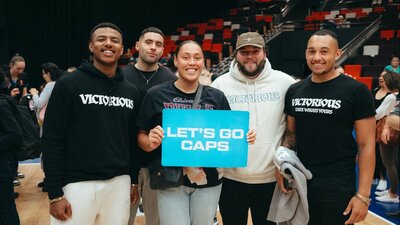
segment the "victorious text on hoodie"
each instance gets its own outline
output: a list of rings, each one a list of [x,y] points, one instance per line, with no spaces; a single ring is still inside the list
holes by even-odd
[[[138,170],[132,153],[136,143],[136,130],[135,126],[138,91],[132,84],[125,79],[118,68],[113,78],[109,78],[98,70],[90,62],[84,62],[76,71],[59,79],[55,86],[46,111],[46,120],[44,124],[43,143],[43,159],[47,185],[50,199],[58,197],[63,195],[62,187],[68,183],[92,180],[104,180],[125,174],[130,174],[133,182],[137,182]]]

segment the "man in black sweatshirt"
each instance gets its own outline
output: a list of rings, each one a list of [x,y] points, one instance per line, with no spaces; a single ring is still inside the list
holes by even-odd
[[[136,134],[135,123],[139,92],[135,86],[126,80],[117,66],[117,62],[123,52],[122,33],[116,25],[109,23],[101,23],[94,27],[90,34],[89,49],[92,54],[93,62],[83,62],[77,70],[57,81],[48,104],[44,125],[43,140],[43,158],[46,181],[50,202],[51,224],[59,224],[61,220],[65,224],[83,225],[102,224],[126,225],[129,217],[129,207],[130,201],[137,202],[137,191],[132,192],[130,199],[131,184],[137,184],[138,171],[133,154],[136,143]]]

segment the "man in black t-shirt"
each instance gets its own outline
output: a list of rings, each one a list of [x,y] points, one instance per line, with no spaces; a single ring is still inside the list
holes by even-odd
[[[370,189],[374,170],[375,156],[375,112],[372,97],[367,87],[361,83],[349,77],[335,71],[335,61],[342,55],[338,45],[336,34],[328,30],[320,30],[313,34],[308,41],[306,52],[307,63],[312,72],[311,76],[291,86],[288,91],[285,98],[285,112],[287,116],[287,128],[283,142],[284,146],[295,149],[300,160],[313,174],[313,178],[307,183],[310,220],[308,225],[326,225],[353,224],[364,220],[368,211]],[[358,153],[358,189],[356,193],[356,183],[355,164]],[[284,187],[282,177],[278,177],[279,184],[283,192],[288,192]],[[353,127],[355,128],[356,140],[352,136]]]
[[[122,70],[126,79],[136,86],[139,90],[140,97],[139,102],[141,103],[148,89],[156,85],[169,81],[176,80],[177,78],[168,67],[160,66],[158,62],[163,53],[164,47],[164,33],[159,29],[154,27],[150,27],[143,30],[138,41],[136,43],[135,47],[139,54],[136,65],[130,64],[124,67]],[[138,184],[134,184],[133,188],[137,187],[140,192],[146,217],[146,225],[160,225],[157,204],[156,192],[149,187],[149,179],[147,166],[148,162],[155,158],[155,153],[147,153],[137,147],[136,149],[139,156],[141,170],[139,176]],[[135,220],[138,204],[136,204],[131,206],[129,225],[133,225]]]

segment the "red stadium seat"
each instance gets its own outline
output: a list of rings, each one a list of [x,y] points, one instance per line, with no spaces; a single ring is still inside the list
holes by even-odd
[[[360,77],[361,75],[361,69],[362,69],[361,65],[357,64],[352,65],[350,64],[346,65],[344,67],[345,74],[346,73],[354,77]]]
[[[373,79],[375,78],[371,77],[357,77],[356,80],[364,84],[371,90],[372,89]]]
[[[390,40],[390,39],[394,38],[395,34],[395,31],[393,30],[381,30],[380,35],[381,38],[383,39]]]
[[[222,44],[220,43],[214,43],[213,45],[212,43],[212,47],[211,52],[216,52],[218,53],[222,52]]]

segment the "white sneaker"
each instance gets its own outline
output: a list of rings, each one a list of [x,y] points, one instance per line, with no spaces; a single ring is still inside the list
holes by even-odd
[[[375,194],[377,196],[383,196],[388,195],[388,190],[383,190],[385,191],[376,191]]]
[[[377,201],[389,203],[400,203],[400,201],[397,195],[395,198],[393,198],[388,195],[383,195],[385,196],[379,196],[375,198]]]
[[[385,180],[380,179],[376,188],[376,190],[381,191],[386,190],[387,188],[387,181]]]

